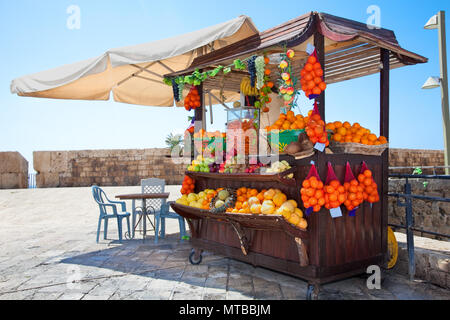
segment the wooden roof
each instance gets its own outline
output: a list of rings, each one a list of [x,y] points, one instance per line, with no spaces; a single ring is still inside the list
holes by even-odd
[[[294,72],[300,71],[307,57],[304,51],[307,42],[312,43],[313,35],[317,32],[325,36],[325,80],[328,84],[355,78],[379,72],[380,68],[380,47],[390,50],[390,65],[391,69],[414,64],[428,62],[427,58],[400,47],[393,31],[386,29],[369,29],[366,24],[324,13],[310,12],[287,22],[235,43],[195,59],[189,68],[179,72],[169,74],[165,76],[176,76],[189,74],[198,69],[207,70],[218,65],[231,64],[234,59],[247,57],[251,54],[260,54],[264,51],[269,53],[282,52],[284,46],[294,49],[298,54],[294,63]],[[243,76],[242,72],[233,72],[227,75],[226,81],[218,77],[206,80],[204,86],[208,89],[216,89],[221,87],[226,91],[238,91],[240,80]],[[270,65],[269,68],[276,70],[277,65]]]

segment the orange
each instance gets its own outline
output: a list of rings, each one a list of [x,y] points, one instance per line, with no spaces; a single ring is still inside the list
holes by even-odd
[[[317,189],[314,195],[315,198],[318,199],[322,198],[324,195],[324,193],[322,189],[318,189],[318,191]]]
[[[294,123],[296,123],[298,129],[303,129],[305,128],[305,124],[303,120],[298,120]]]
[[[347,129],[351,128],[351,124],[347,121],[346,120],[343,124],[343,127]]]
[[[341,136],[345,136],[347,133],[347,129],[343,127],[339,127],[337,131],[337,133],[341,135]]]
[[[339,141],[338,142],[342,140],[342,135],[338,133],[334,134],[332,137],[335,141]]]
[[[305,70],[309,72],[309,71],[313,70],[313,64],[309,63],[306,63],[304,67]]]
[[[316,189],[323,189],[323,182],[322,181],[318,181],[318,184]]]
[[[321,206],[317,205],[316,204],[313,208],[314,213],[315,212],[319,212],[321,208]]]
[[[372,177],[372,172],[370,170],[366,170],[363,172],[364,176],[369,178]]]
[[[303,187],[305,188],[309,188],[310,186],[310,181],[308,180],[304,180],[302,184]]]
[[[347,142],[352,142],[352,136],[351,135],[347,135],[347,137],[346,135],[344,141]]]
[[[359,174],[358,176],[358,180],[359,182],[363,182],[365,179],[365,175],[363,174]]]
[[[285,121],[282,126],[282,127],[284,130],[288,130],[290,127],[290,122],[289,121]]]
[[[317,179],[311,179],[310,183],[312,188],[315,189],[317,189],[318,183]]]
[[[317,202],[318,205],[323,206],[325,203],[326,202],[324,197],[322,197],[318,199]]]
[[[372,185],[372,179],[370,178],[366,178],[363,183],[365,186],[369,186]]]
[[[361,138],[359,136],[355,136],[352,138],[352,142],[356,143],[360,143],[361,142]]]
[[[378,139],[377,138],[375,134],[369,134],[368,136],[368,140],[372,142],[374,142]]]
[[[337,189],[340,185],[339,181],[335,180],[334,180],[330,182],[330,186],[331,186],[335,189]]]
[[[271,70],[269,69],[265,69],[265,75],[270,75],[271,74]]]
[[[312,197],[309,199],[309,202],[310,206],[314,206],[316,205],[318,200],[316,198]]]
[[[309,64],[314,65],[317,61],[316,57],[312,56],[310,56],[307,61]]]
[[[335,121],[334,124],[335,128],[338,129],[341,127],[342,127],[342,122],[338,121]]]
[[[314,129],[315,134],[317,135],[321,135],[323,132],[324,131],[322,126],[316,126]]]

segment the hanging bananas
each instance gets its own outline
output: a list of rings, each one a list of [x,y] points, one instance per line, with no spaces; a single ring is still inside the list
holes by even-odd
[[[241,81],[240,87],[240,91],[243,95],[248,96],[257,96],[259,95],[259,91],[256,87],[252,87],[251,85],[251,81],[249,77],[243,77]]]

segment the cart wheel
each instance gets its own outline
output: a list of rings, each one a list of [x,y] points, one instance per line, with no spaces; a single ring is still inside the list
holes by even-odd
[[[306,296],[306,300],[318,300],[319,291],[319,287],[318,285],[308,284],[307,292]]]
[[[193,265],[197,265],[201,263],[202,261],[202,255],[200,252],[198,259],[199,260],[195,260],[195,253],[196,253],[194,249],[193,249],[189,256],[189,262]]]
[[[394,267],[397,261],[398,255],[398,244],[393,231],[389,226],[388,228],[388,248],[389,260],[387,265],[387,269],[390,269]]]

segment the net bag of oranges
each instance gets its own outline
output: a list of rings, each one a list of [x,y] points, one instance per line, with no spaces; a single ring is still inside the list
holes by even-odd
[[[347,194],[346,200],[344,204],[347,209],[350,216],[355,216],[356,211],[361,203],[364,201],[363,194],[364,190],[363,186],[361,186],[359,182],[354,176],[349,163],[347,161],[344,182],[344,187]]]
[[[364,190],[363,191],[363,196],[364,200],[372,204],[377,202],[380,200],[378,192],[378,187],[375,181],[374,182],[372,171],[368,169],[368,168],[365,162],[363,162],[362,165],[360,173],[358,176],[358,180]]]
[[[318,143],[322,144],[326,147],[329,146],[328,134],[325,128],[325,122],[322,120],[317,107],[317,103],[315,103],[310,117],[306,125],[306,132],[310,140],[314,144]],[[318,145],[315,145],[316,150]]]
[[[184,106],[187,111],[189,111],[193,109],[195,109],[201,106],[201,98],[196,87],[197,86],[192,86],[187,96],[185,97],[184,102]]]
[[[318,97],[326,88],[326,84],[323,79],[324,72],[318,58],[316,49],[312,45],[308,45],[307,53],[311,52],[308,58],[306,63],[300,73],[301,77],[300,82],[302,90],[305,94],[308,99],[314,99]]]
[[[308,175],[302,184],[302,187],[300,191],[304,207],[306,210],[305,212],[307,216],[312,212],[319,212],[322,207],[325,203],[324,185],[319,176],[317,172],[316,165],[312,164]]]
[[[341,211],[340,206],[346,201],[346,194],[345,189],[337,178],[330,162],[328,162],[328,166],[327,177],[325,184],[324,190],[325,204],[325,208],[329,209],[332,217],[335,218],[343,215]]]

